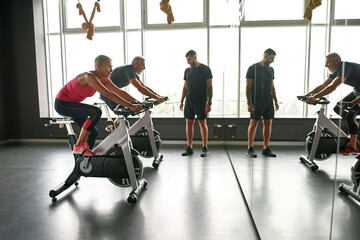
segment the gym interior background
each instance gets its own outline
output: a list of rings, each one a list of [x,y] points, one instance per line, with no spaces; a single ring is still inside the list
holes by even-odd
[[[329,50],[339,52],[345,61],[360,62],[358,52],[360,45],[355,43],[360,29],[360,17],[357,10],[360,6],[357,0],[347,0],[343,5],[334,0],[323,1],[322,6],[317,9],[312,24],[302,19],[303,10],[307,4],[307,0],[297,0],[295,4],[284,1],[274,1],[275,7],[265,6],[274,11],[271,17],[282,16],[281,19],[262,19],[249,14],[247,19],[245,10],[243,22],[233,18],[225,19],[220,16],[218,21],[210,20],[210,14],[217,15],[216,11],[211,8],[211,4],[221,3],[225,6],[240,1],[223,0],[199,1],[204,9],[202,17],[196,24],[186,23],[170,26],[162,24],[145,22],[143,14],[145,4],[158,4],[158,1],[134,1],[141,9],[136,15],[140,23],[128,29],[121,26],[103,26],[95,29],[95,38],[102,38],[106,41],[106,35],[117,31],[121,36],[116,36],[121,43],[116,48],[117,52],[107,49],[108,55],[114,59],[114,66],[126,63],[135,55],[144,55],[147,60],[147,68],[143,77],[150,86],[172,86],[164,81],[176,81],[181,87],[183,74],[186,64],[183,50],[178,58],[175,53],[164,57],[160,61],[149,53],[160,55],[171,52],[167,47],[177,47],[161,32],[182,31],[190,36],[199,30],[204,47],[199,50],[198,59],[209,65],[215,73],[214,82],[214,114],[208,120],[210,144],[214,146],[243,146],[247,140],[247,128],[249,119],[244,108],[244,76],[248,64],[260,60],[262,52],[268,46],[267,41],[276,45],[274,48],[277,54],[275,69],[275,81],[278,97],[282,104],[279,108],[298,109],[294,112],[281,112],[274,120],[271,142],[276,146],[303,146],[306,137],[313,127],[316,109],[303,104],[295,98],[321,82],[325,78],[324,56]],[[0,98],[0,143],[5,146],[9,142],[29,141],[37,142],[45,140],[64,139],[66,135],[64,130],[53,127],[44,127],[54,115],[50,100],[53,94],[49,78],[55,81],[59,79],[51,75],[55,67],[60,68],[60,82],[64,83],[73,72],[79,70],[74,65],[78,60],[65,57],[66,53],[70,56],[72,49],[61,49],[57,60],[50,61],[44,43],[53,37],[58,39],[59,47],[65,47],[64,40],[74,38],[73,43],[80,40],[86,42],[85,32],[79,28],[60,26],[58,32],[50,32],[44,26],[45,15],[42,1],[38,0],[29,1],[13,0],[2,3],[3,12],[0,17],[2,25],[1,41]],[[172,111],[168,116],[162,112],[154,115],[153,121],[164,142],[185,145],[185,122],[177,111]],[[154,50],[153,46],[145,46],[147,37],[155,42],[157,33],[169,42],[162,49]],[[159,76],[160,68],[166,68],[172,63],[180,66],[176,76]],[[244,50],[252,37],[263,37],[261,46],[251,47],[259,51],[250,52]],[[174,90],[168,109],[176,108],[181,88]],[[230,41],[235,47],[229,56],[225,54],[229,50],[216,47],[230,44],[229,37],[236,37]],[[283,14],[285,6],[292,9],[299,8],[298,15]],[[343,89],[329,98],[334,102],[349,90]],[[119,13],[126,13],[126,1],[115,1],[120,8]],[[290,42],[289,49],[282,49],[280,40]],[[298,37],[304,44],[300,46],[290,44]],[[261,142],[261,127],[257,132],[256,141]],[[285,61],[287,72],[281,73],[281,65]],[[85,68],[91,67],[93,57],[86,62]],[[67,1],[55,1],[58,8]],[[195,140],[200,140],[200,134],[196,128]],[[247,1],[249,11],[256,6]],[[99,130],[105,125],[105,118],[99,124]],[[331,226],[333,220],[329,219],[324,225]],[[159,83],[151,82],[156,77],[160,78]],[[101,4],[104,9],[108,1],[104,0]],[[220,35],[226,37],[217,39],[211,37]],[[69,1],[69,5],[76,5],[76,1]],[[102,13],[96,13],[95,20],[100,17]],[[117,20],[121,24],[126,20],[121,18]],[[264,31],[264,36],[255,33]],[[127,37],[122,36],[126,31]],[[197,41],[196,46],[202,45]],[[129,46],[135,42],[136,46]],[[67,71],[63,64],[67,64]]]

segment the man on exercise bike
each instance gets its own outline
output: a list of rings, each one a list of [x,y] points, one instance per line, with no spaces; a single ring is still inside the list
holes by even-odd
[[[110,76],[111,81],[119,88],[127,87],[131,83],[141,93],[156,100],[159,103],[166,101],[151,89],[144,84],[140,79],[139,76],[145,68],[145,60],[142,56],[137,56],[132,60],[132,64],[118,67],[114,69]],[[99,96],[109,107],[113,112],[117,104],[108,98],[103,95]],[[126,92],[122,95],[125,99],[133,101],[136,99],[131,96]]]
[[[345,111],[341,110],[342,103],[351,102],[349,103],[356,104],[360,102],[360,64],[349,62],[341,61],[341,57],[336,53],[330,53],[326,55],[325,67],[328,67],[329,76],[322,84],[318,86],[307,94],[305,96],[309,97],[307,100],[307,102],[313,103],[319,98],[329,94],[336,90],[337,87],[342,83],[353,87],[353,91],[344,97],[341,102],[334,107],[334,111],[341,116],[347,121],[349,128],[350,137],[350,141],[344,150],[340,150],[339,153],[343,154],[350,153],[355,155],[359,153],[359,149],[357,145],[357,138],[359,126],[355,119],[357,115],[353,112],[348,112],[348,114],[340,114]]]

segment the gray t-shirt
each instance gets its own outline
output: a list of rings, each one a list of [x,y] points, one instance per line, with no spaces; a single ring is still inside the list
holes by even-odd
[[[334,79],[343,75],[343,71],[344,73],[344,77],[346,77],[346,81],[344,81],[344,84],[348,85],[354,88],[354,90],[359,91],[360,91],[360,64],[349,62],[341,62],[338,70],[334,73],[329,75],[329,78]],[[343,70],[344,68],[344,72]]]
[[[111,81],[118,87],[121,88],[128,86],[130,83],[130,79],[136,79],[140,80],[139,76],[134,72],[132,63],[129,65],[121,66],[114,69],[110,76]],[[108,105],[111,110],[114,110],[115,108],[118,104],[115,103],[102,95],[100,95],[100,98]]]

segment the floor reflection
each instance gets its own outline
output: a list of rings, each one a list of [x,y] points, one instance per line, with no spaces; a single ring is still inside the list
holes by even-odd
[[[245,155],[246,147],[230,147],[229,151],[239,177],[240,184],[245,190],[246,199],[251,207],[253,216],[262,239],[332,239],[358,239],[360,232],[357,226],[360,219],[358,204],[350,203],[352,199],[344,199],[343,195],[339,193],[337,188],[340,182],[350,182],[350,168],[354,158],[350,156],[338,156],[338,161],[336,155],[325,161],[317,161],[320,169],[314,172],[298,160],[303,153],[304,147],[271,147],[277,154],[277,158],[268,158],[261,155],[254,159],[250,159]],[[341,222],[340,218],[344,220],[346,216],[346,221]],[[336,172],[336,160],[338,167]],[[349,213],[344,215],[343,211]]]

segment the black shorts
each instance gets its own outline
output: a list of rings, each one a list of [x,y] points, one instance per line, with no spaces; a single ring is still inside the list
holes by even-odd
[[[185,102],[184,113],[184,118],[187,119],[191,119],[191,120],[195,118],[195,114],[196,115],[198,120],[203,120],[207,118],[207,114],[205,111],[205,106],[206,108],[207,101],[187,101]]]
[[[264,120],[269,120],[274,118],[275,111],[274,110],[274,106],[272,101],[267,102],[269,103],[256,104],[255,107],[255,111],[252,113],[250,113],[250,118],[255,120],[260,121],[262,117],[263,119]]]

